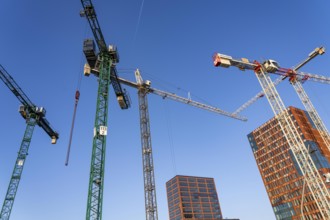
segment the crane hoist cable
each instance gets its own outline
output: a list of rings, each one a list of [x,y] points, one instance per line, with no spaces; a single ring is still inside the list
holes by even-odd
[[[78,103],[80,97],[80,93],[78,89],[77,89],[75,93],[75,100],[73,116],[72,121],[70,132],[69,141],[67,152],[66,158],[65,165],[68,166],[70,153],[72,140],[73,133],[75,120],[76,114]]]
[[[174,174],[177,175],[177,170],[175,154],[175,147],[172,134],[173,134],[172,130],[171,121],[171,116],[170,111],[167,105],[167,102],[163,102],[163,103],[165,114],[164,114],[166,122],[168,137],[169,141],[170,153],[170,157]]]
[[[76,113],[80,96],[80,90],[82,78],[82,75],[79,70],[78,75],[78,80],[75,95],[74,109],[73,114],[71,127],[70,132],[69,140],[66,157],[65,164],[65,166],[68,166],[70,154],[71,147],[73,134],[75,121]],[[83,60],[83,55],[82,53],[81,62],[80,66],[82,66]]]
[[[82,79],[81,68],[83,67],[84,63],[84,55],[85,54],[81,53],[80,63],[78,72],[77,77],[77,83],[75,95],[74,109],[73,114],[71,127],[70,131],[68,147],[66,156],[65,165],[66,166],[68,166],[71,148],[73,134],[75,121],[76,113],[80,96],[80,91]],[[89,28],[88,27],[88,22],[86,21],[85,25],[84,36],[87,36]]]

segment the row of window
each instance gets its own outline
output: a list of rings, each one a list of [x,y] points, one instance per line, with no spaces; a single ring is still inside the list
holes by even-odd
[[[222,216],[218,214],[213,215],[209,214],[184,214],[183,217],[181,215],[175,216],[170,216],[170,219],[174,220],[178,220],[189,219],[189,218],[194,219],[206,219],[204,220],[211,219],[209,220],[218,219],[222,219]]]
[[[213,208],[212,207],[216,209],[220,209],[219,203],[212,203],[210,204],[206,203],[200,204],[202,203],[182,203],[182,207],[187,208],[192,207],[196,208],[205,207],[209,207]]]
[[[292,173],[292,174],[281,177],[281,178],[271,182],[266,185],[266,189],[268,190],[278,187],[282,185],[299,177],[296,173]]]
[[[211,178],[200,178],[196,177],[198,178],[194,177],[180,177],[178,178],[180,182],[181,181],[186,182],[186,181],[194,183],[194,182],[203,183],[213,183],[213,179]]]
[[[271,128],[277,124],[277,121],[274,119],[270,119],[272,120],[268,122],[262,127],[260,127],[254,131],[255,135],[258,136],[263,133],[264,133]]]
[[[190,181],[188,185],[188,182],[179,182],[179,185],[182,186],[187,186],[189,185],[191,187],[204,187],[213,188],[214,190],[215,186],[213,183],[204,184],[206,183],[200,183],[196,184],[198,183],[191,183]]]
[[[291,192],[288,192],[288,193],[272,199],[271,202],[273,205],[283,201],[286,201],[294,198],[297,197],[301,196],[301,189],[298,189]]]
[[[265,168],[273,164],[286,158],[288,158],[289,155],[283,152],[287,152],[288,147],[287,144],[285,144],[283,145],[277,149],[276,148],[277,157],[276,155],[275,157],[273,152],[271,157],[271,154],[266,154],[260,157],[256,157],[256,159],[258,163],[261,168]]]
[[[266,177],[265,178],[266,182],[270,182],[272,181],[280,178],[287,174],[288,174],[292,171],[293,173],[296,169],[292,166],[288,166],[290,167],[286,167]]]
[[[295,181],[297,182],[290,183],[282,186],[282,187],[274,189],[275,190],[269,191],[268,195],[272,197],[277,195],[286,193],[287,195],[291,190],[295,189],[301,185],[300,181]]]
[[[274,164],[271,168],[270,166],[269,168],[262,171],[264,173],[262,174],[266,176],[274,172],[278,172],[281,169],[285,167],[287,167],[291,165],[292,167],[292,163],[290,159],[286,159],[286,160],[281,161],[275,165]]]
[[[261,149],[255,153],[256,157],[260,157],[268,153],[267,152],[267,151],[271,151],[274,150],[280,146],[284,145],[286,143],[286,139],[284,138],[283,134],[281,134],[281,138],[271,143],[270,143],[262,149]],[[279,149],[280,152],[284,150],[285,149]]]
[[[210,202],[218,202],[217,198],[215,197],[211,197],[207,198],[209,197],[204,198],[196,197],[182,197],[182,201],[185,202],[200,202],[209,204],[207,203]]]
[[[183,213],[203,213],[201,212],[206,213],[220,213],[220,209],[212,209],[208,207],[199,208],[193,207],[195,208],[183,208]]]

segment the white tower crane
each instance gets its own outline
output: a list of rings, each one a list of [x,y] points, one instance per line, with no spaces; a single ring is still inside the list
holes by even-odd
[[[316,110],[308,96],[302,85],[306,80],[310,80],[316,82],[330,84],[330,77],[327,77],[319,75],[301,72],[296,71],[318,55],[321,55],[325,53],[325,47],[319,47],[310,53],[307,59],[302,62],[292,69],[288,69],[276,67],[272,67],[274,71],[271,73],[282,75],[274,81],[274,85],[278,85],[280,82],[289,77],[289,80],[299,97],[307,112],[314,124],[316,128],[319,132],[324,143],[327,147],[330,153],[330,142],[329,133],[327,129]],[[240,112],[247,107],[252,104],[260,98],[264,96],[264,92],[260,92],[246,103],[233,113],[236,114]],[[267,65],[271,65],[266,61],[265,64]]]
[[[308,55],[308,58],[307,58],[291,70],[298,76],[296,79],[301,82],[303,83],[308,80],[309,81],[317,82],[321,83],[330,84],[330,77],[327,77],[319,75],[302,72],[295,72],[297,71],[303,66],[314,58],[318,55],[321,55],[325,53],[325,48],[323,47],[318,47]],[[264,93],[265,92],[261,91],[260,92],[256,94],[256,95],[241,106],[234,112],[234,114],[238,114],[261,98],[264,97]],[[279,83],[281,83],[285,78],[289,77],[284,74],[283,76],[281,73],[281,76],[275,80],[273,82],[276,87]]]
[[[151,82],[148,80],[143,80],[139,70],[136,70],[135,73],[136,82],[134,82],[118,77],[118,81],[123,84],[137,89],[138,91],[139,108],[140,120],[140,128],[142,151],[143,168],[144,186],[146,216],[146,220],[158,220],[158,215],[156,195],[156,188],[154,172],[154,165],[153,160],[152,149],[149,114],[148,105],[147,94],[151,93],[162,97],[163,98],[167,98],[186,104],[209,111],[229,117],[243,121],[247,121],[247,118],[225,111],[215,107],[211,106],[192,100],[191,97],[186,98],[179,96],[175,94],[156,89],[151,87]],[[98,75],[98,69],[91,69],[87,63],[84,68],[84,74],[88,75],[91,73]]]
[[[246,121],[247,119],[243,117],[224,111],[218,108],[214,107],[201,103],[195,101],[190,98],[181,97],[175,94],[159,90],[151,87],[151,82],[147,80],[144,82],[139,71],[140,70],[135,70],[136,83],[131,82],[127,80],[120,78],[118,79],[121,83],[129,86],[138,89],[138,93],[140,117],[140,125],[142,149],[143,165],[144,187],[145,197],[146,219],[149,220],[157,220],[157,210],[156,191],[155,187],[154,166],[153,162],[152,149],[150,128],[150,124],[148,106],[147,94],[150,93],[158,95],[164,98],[168,98],[173,100],[199,108],[213,112],[239,120]]]
[[[234,59],[230,56],[217,53],[214,56],[214,65],[224,67],[235,66],[242,70],[248,69],[254,71],[256,76],[257,77],[267,99],[280,125],[281,129],[294,156],[305,178],[306,182],[323,219],[330,219],[330,201],[329,203],[330,196],[329,192],[310,155],[298,131],[276,89],[274,84],[270,78],[269,73],[277,73],[279,69],[278,65],[276,61],[270,60],[266,61],[262,64],[256,61],[252,63],[244,58],[240,60]],[[293,75],[288,75],[289,73],[285,72],[290,79],[298,74],[292,71]]]

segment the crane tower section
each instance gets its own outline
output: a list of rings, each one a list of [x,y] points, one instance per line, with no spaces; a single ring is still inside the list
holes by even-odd
[[[83,50],[88,63],[87,67],[93,69],[94,75],[98,77],[99,86],[98,86],[96,112],[94,126],[94,132],[92,153],[87,203],[86,220],[102,220],[103,191],[106,144],[108,113],[109,85],[111,84],[114,90],[121,109],[128,109],[130,106],[130,102],[126,92],[122,88],[119,81],[116,69],[116,65],[119,61],[119,56],[115,47],[110,45],[108,48],[97,18],[96,12],[91,0],[81,0],[83,9],[80,13],[81,16],[86,18],[93,33],[94,39],[99,51],[96,51],[94,41],[90,39],[85,40]],[[89,76],[89,74],[84,75]]]
[[[138,87],[139,113],[140,111],[140,126],[142,149],[143,172],[144,182],[145,203],[146,215],[146,220],[158,220],[157,202],[156,195],[156,189],[154,172],[154,168],[151,139],[150,126],[150,121],[149,116],[147,94],[149,93],[148,89],[150,85],[149,81],[145,82],[144,83],[138,69],[136,70],[135,75]]]

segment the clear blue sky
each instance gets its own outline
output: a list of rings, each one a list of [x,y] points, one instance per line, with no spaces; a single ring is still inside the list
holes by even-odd
[[[237,1],[145,0],[139,27],[137,28],[139,13],[142,0],[103,1],[95,0],[94,5],[107,42],[118,46],[121,59],[118,70],[140,68],[143,79],[150,79],[155,87],[187,97],[189,91],[195,99],[232,112],[262,89],[252,71],[242,72],[235,68],[226,69],[213,67],[211,57],[215,51],[235,57],[262,60],[270,58],[276,60],[284,67],[292,67],[305,58],[314,48],[323,45],[330,50],[330,4],[328,0],[312,1],[268,1],[255,0],[247,1]],[[83,78],[69,167],[64,166],[73,109],[75,88],[83,66],[82,43],[84,38],[92,36],[85,19],[79,17],[80,1],[3,0],[0,4],[0,62],[14,78],[34,103],[47,109],[47,118],[61,134],[57,145],[51,145],[49,138],[40,127],[36,127],[12,214],[11,220],[33,219],[38,220],[80,220],[85,218],[97,87],[97,79],[93,76]],[[177,174],[214,177],[224,217],[237,218],[244,220],[271,220],[275,218],[251,150],[246,135],[271,118],[273,114],[265,98],[241,113],[249,118],[248,122],[243,122],[161,98],[151,94],[149,98],[149,108],[156,179],[159,220],[168,219],[168,213],[165,183]],[[137,94],[135,90],[128,88],[133,104],[129,110],[121,111],[111,89],[108,130],[103,219],[145,219],[141,151]],[[20,104],[1,81],[0,86],[1,113],[0,136],[0,202],[2,204],[26,124],[17,111]],[[329,85],[306,82],[305,88],[326,126],[330,125]],[[330,55],[327,53],[317,58],[301,70],[307,72],[330,76]],[[284,82],[278,88],[286,105],[302,106],[289,83]],[[119,72],[122,77],[134,80],[133,70]]]

